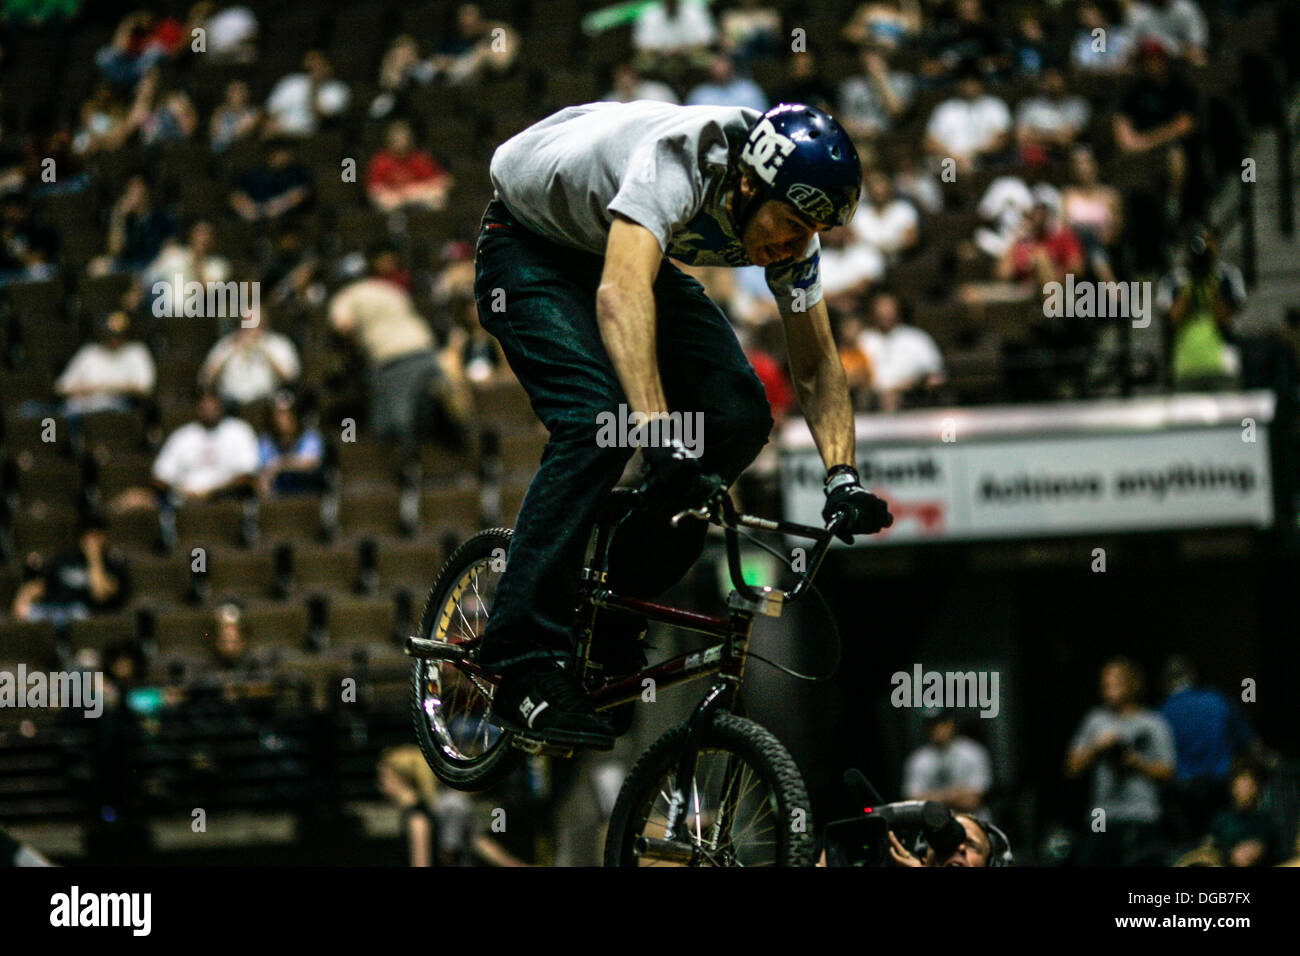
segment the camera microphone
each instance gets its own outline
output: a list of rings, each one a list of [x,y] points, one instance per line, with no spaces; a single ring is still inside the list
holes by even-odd
[[[851,768],[843,772],[842,781],[856,802],[865,810],[883,803],[883,799],[859,769]]]

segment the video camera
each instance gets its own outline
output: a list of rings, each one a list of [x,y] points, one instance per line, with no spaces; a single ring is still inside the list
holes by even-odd
[[[833,867],[880,867],[892,865],[889,853],[889,835],[891,831],[909,848],[920,842],[933,851],[937,859],[947,859],[967,837],[965,829],[946,806],[939,802],[914,800],[885,803],[859,770],[851,769],[844,774],[844,783],[863,806],[863,815],[831,822],[825,827],[824,836],[827,865]],[[1009,843],[1001,830],[991,824],[980,821],[990,841],[989,867],[1009,866],[1012,859]]]

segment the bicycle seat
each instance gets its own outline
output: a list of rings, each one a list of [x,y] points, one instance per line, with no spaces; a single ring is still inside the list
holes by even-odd
[[[601,505],[597,515],[597,522],[602,524],[615,522],[623,518],[641,502],[642,494],[638,488],[619,486],[610,491]]]

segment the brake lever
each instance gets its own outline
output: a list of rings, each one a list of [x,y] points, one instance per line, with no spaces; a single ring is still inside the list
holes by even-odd
[[[696,508],[697,509],[689,509],[679,512],[672,517],[670,522],[673,527],[676,528],[681,520],[687,517],[694,517],[706,520],[711,520],[712,516],[709,510]]]

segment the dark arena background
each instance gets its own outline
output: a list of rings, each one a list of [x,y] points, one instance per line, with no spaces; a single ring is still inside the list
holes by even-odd
[[[474,306],[474,254],[495,146],[558,108],[600,100],[662,99],[708,105],[818,104],[850,130],[863,161],[865,190],[854,224],[823,236],[822,283],[853,396],[862,484],[891,503],[894,527],[830,551],[813,595],[755,627],[754,653],[811,676],[839,665],[831,681],[802,682],[752,657],[746,667],[745,709],[789,749],[809,791],[814,828],[862,811],[844,771],[860,769],[885,801],[926,797],[987,815],[1008,835],[1017,866],[1271,866],[1300,860],[1300,750],[1296,415],[1300,264],[1294,231],[1299,7],[1284,0],[620,3],[579,0],[146,3],[5,0],[0,48],[0,395],[0,829],[55,865],[598,865],[614,797],[637,755],[697,704],[705,683],[645,699],[613,752],[532,758],[490,791],[464,795],[435,782],[415,747],[406,641],[444,559],[476,530],[512,524],[548,437]],[[777,428],[733,493],[746,513],[818,523],[823,469],[793,396],[780,317],[755,270],[691,269],[730,319],[765,385]],[[720,533],[666,602],[718,614],[730,588]],[[746,549],[749,582],[788,585],[797,542],[766,536],[781,558]],[[1143,716],[1146,737],[1069,767],[1121,712]],[[34,675],[101,690],[100,708],[37,698]],[[708,646],[700,636],[652,627],[650,660]],[[414,847],[409,815],[417,799],[435,822],[431,852]],[[952,672],[989,695],[954,701]]]

